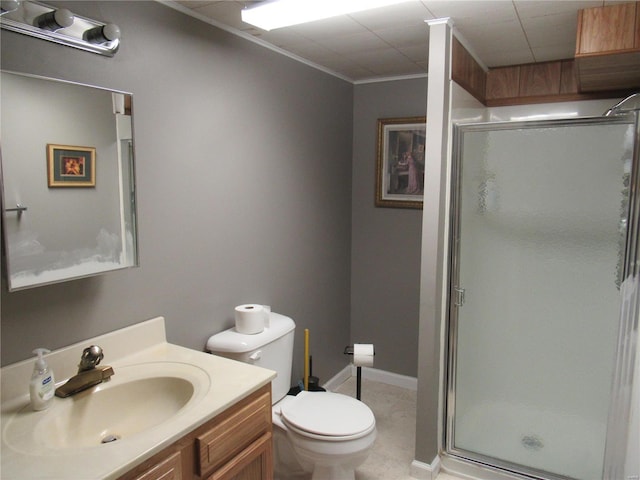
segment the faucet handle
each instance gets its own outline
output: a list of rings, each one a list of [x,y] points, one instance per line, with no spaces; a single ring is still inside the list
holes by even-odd
[[[104,357],[103,351],[98,345],[92,345],[84,349],[82,354],[78,372],[94,369]]]

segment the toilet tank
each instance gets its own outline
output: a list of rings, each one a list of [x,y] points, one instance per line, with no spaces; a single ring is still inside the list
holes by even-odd
[[[262,333],[254,334],[242,334],[237,332],[234,327],[209,337],[206,348],[211,353],[224,357],[276,371],[278,376],[272,381],[272,402],[275,403],[284,397],[291,388],[291,378],[295,324],[291,318],[272,312],[270,316],[270,325],[265,327]]]

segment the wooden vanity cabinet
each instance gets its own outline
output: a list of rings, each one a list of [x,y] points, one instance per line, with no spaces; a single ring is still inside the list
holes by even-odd
[[[117,480],[273,480],[272,424],[271,419],[271,388],[268,384],[223,412],[122,476]]]

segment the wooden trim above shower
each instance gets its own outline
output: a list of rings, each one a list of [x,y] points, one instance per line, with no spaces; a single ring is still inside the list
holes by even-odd
[[[452,79],[487,106],[500,106],[585,100],[625,96],[640,88],[640,2],[632,2],[582,10],[579,12],[576,57],[562,60],[490,68],[486,73],[458,40],[454,36],[452,48]]]
[[[575,58],[577,63],[579,87],[582,92],[616,89],[635,88],[640,87],[640,7],[637,2],[632,2],[579,10]]]
[[[486,79],[486,74],[483,69],[455,36],[452,43],[452,62],[451,71],[452,79],[470,93],[477,99],[483,103],[485,102]]]
[[[574,59],[491,68],[485,73],[460,42],[454,38],[453,44],[452,79],[488,107],[499,106],[586,100],[616,96],[623,96],[626,92],[615,92],[609,91],[586,93],[579,92],[577,78],[576,65]]]
[[[565,60],[492,68],[487,72],[485,102],[487,106],[498,106],[543,103],[586,100],[623,95],[627,92],[606,91],[598,92],[579,92],[576,65],[574,59],[565,59]]]

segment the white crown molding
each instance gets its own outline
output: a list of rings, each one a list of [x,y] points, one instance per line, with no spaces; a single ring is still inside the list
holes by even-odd
[[[429,75],[425,73],[426,74],[418,74],[397,76],[381,77],[357,80],[352,81],[353,84],[356,85],[394,81],[406,80],[422,78],[426,79]]]

